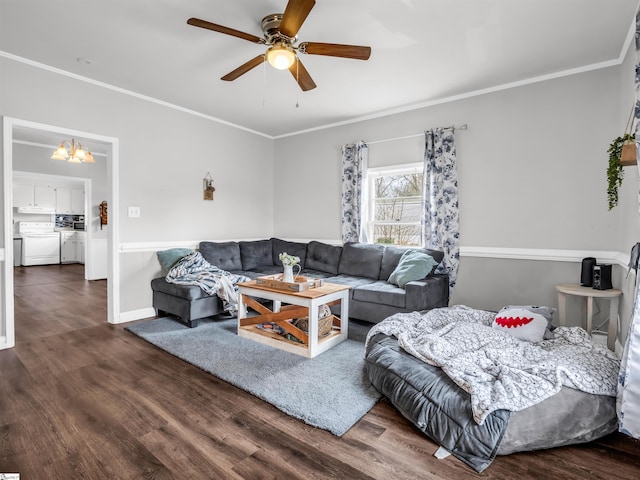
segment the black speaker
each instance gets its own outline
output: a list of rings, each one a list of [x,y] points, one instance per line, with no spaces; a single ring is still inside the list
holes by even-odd
[[[612,289],[612,282],[611,278],[612,274],[612,264],[602,264],[600,265],[595,265],[593,268],[593,289],[602,290]]]
[[[587,257],[582,260],[581,277],[581,285],[587,287],[592,287],[593,283],[593,268],[597,263],[596,258],[592,257]]]

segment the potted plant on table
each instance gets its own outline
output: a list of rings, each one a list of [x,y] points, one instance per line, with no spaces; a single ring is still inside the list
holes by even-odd
[[[636,153],[635,134],[625,133],[624,135],[613,140],[608,149],[609,161],[607,171],[608,186],[607,190],[608,200],[608,210],[613,209],[618,203],[618,189],[621,185],[624,177],[624,171],[622,167],[636,164]]]
[[[300,271],[300,258],[296,256],[290,255],[285,252],[279,254],[279,259],[282,263],[284,267],[283,280],[285,282],[293,282],[295,277],[293,273],[293,267],[298,265],[298,274]]]

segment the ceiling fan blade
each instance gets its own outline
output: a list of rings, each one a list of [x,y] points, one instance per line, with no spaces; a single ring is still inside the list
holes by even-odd
[[[219,25],[203,20],[195,18],[191,18],[186,21],[190,25],[210,30],[229,35],[249,41],[255,43],[264,43],[264,39],[244,32],[227,27]]]
[[[221,80],[228,81],[232,81],[254,68],[263,63],[265,59],[265,55],[261,54],[242,65],[226,75],[221,78]]]
[[[289,66],[289,70],[292,74],[303,91],[307,91],[316,88],[316,84],[314,82],[306,69],[303,65],[301,61],[296,56],[296,60],[290,68]]]
[[[296,36],[301,26],[307,17],[309,13],[315,4],[315,0],[289,0],[281,22],[278,28],[279,32],[288,37],[292,38]]]
[[[363,46],[347,45],[326,43],[312,42],[303,42],[298,47],[299,51],[309,54],[330,56],[364,60],[369,59],[371,52],[371,48],[367,46]]]

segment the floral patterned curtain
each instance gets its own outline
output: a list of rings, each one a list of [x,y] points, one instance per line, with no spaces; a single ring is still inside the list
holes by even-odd
[[[638,244],[632,250],[629,268],[636,270],[636,289],[631,320],[623,352],[618,383],[617,409],[620,431],[635,438],[640,438],[640,378],[640,283],[638,283]],[[640,153],[640,133],[639,129],[640,107],[640,11],[636,15],[636,32],[635,36],[636,44],[635,89],[636,102],[635,107],[636,129],[636,151]],[[608,321],[616,321],[614,318]]]
[[[342,166],[343,170],[342,181],[342,242],[366,242],[365,226],[366,222],[366,197],[365,193],[366,185],[366,175],[368,160],[368,147],[364,142],[360,141],[355,144],[346,145],[342,146]]]
[[[425,151],[423,185],[423,213],[422,230],[424,247],[444,250],[444,258],[435,273],[447,273],[449,277],[449,286],[451,295],[456,282],[459,263],[459,249],[458,196],[456,154],[453,128],[438,128],[425,132]]]

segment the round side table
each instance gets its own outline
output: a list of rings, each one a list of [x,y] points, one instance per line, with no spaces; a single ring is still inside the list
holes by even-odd
[[[558,304],[559,322],[561,326],[566,325],[566,299],[567,295],[585,298],[587,307],[586,320],[586,331],[591,334],[593,318],[593,306],[594,298],[599,299],[609,299],[609,320],[607,342],[607,347],[614,352],[615,348],[615,341],[617,337],[619,298],[622,294],[621,290],[615,289],[599,290],[574,284],[562,284],[555,287],[558,293]]]

